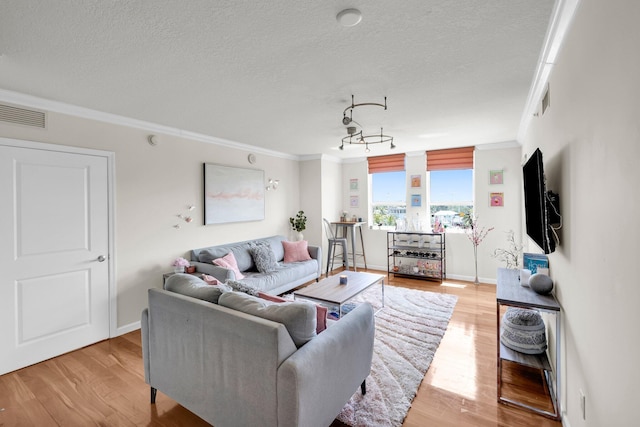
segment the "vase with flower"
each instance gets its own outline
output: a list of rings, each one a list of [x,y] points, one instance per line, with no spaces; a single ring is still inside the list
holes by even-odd
[[[478,247],[488,233],[494,229],[494,227],[487,228],[485,227],[480,227],[478,224],[478,217],[470,213],[461,215],[464,223],[470,230],[467,234],[467,236],[473,245],[474,251],[474,257],[475,275],[474,284],[479,285],[478,272],[478,268],[477,257]]]
[[[174,260],[173,265],[175,274],[176,273],[184,273],[185,269],[185,268],[190,267],[190,265],[189,261],[182,257],[179,257]]]

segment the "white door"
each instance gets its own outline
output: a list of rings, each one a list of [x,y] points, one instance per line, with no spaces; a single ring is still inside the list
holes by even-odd
[[[0,375],[93,343],[109,337],[108,166],[107,157],[49,150],[0,145],[0,343]]]

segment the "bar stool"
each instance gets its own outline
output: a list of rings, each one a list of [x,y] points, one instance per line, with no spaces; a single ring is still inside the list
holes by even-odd
[[[347,237],[340,238],[336,237],[329,221],[325,218],[323,218],[324,223],[325,227],[325,232],[327,236],[328,241],[328,245],[327,267],[325,275],[328,276],[329,268],[329,262],[331,262],[331,268],[333,271],[334,260],[336,256],[341,255],[343,259],[343,265],[345,265],[347,270],[349,267],[348,257],[347,242]],[[342,246],[342,254],[335,254],[335,249],[338,245]]]

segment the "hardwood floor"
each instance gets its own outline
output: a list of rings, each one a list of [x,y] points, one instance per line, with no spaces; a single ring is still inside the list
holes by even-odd
[[[145,384],[141,355],[140,331],[135,331],[5,375],[0,376],[0,426],[191,426],[205,426],[209,425],[160,392],[155,405],[149,404],[149,387]],[[496,400],[496,331],[495,286],[448,280],[444,284],[408,279],[391,279],[387,284],[458,295],[458,301],[447,331],[404,422],[405,427],[441,426],[560,427],[560,423],[523,410],[498,404]],[[544,400],[539,373],[513,369],[504,374],[511,393],[521,395],[524,390],[538,389],[540,398]]]

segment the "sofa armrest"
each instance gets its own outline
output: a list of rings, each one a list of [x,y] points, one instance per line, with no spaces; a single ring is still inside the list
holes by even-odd
[[[318,246],[308,245],[308,251],[311,257],[312,258],[317,260],[318,264],[318,276],[316,277],[321,277],[322,273],[322,248]]]
[[[226,268],[211,264],[194,261],[192,261],[191,264],[196,267],[197,272],[213,276],[221,282],[225,283],[229,280],[236,280],[235,273],[231,270]]]
[[[277,392],[279,425],[294,425],[303,427],[309,425],[330,425],[345,404],[371,372],[375,327],[374,313],[370,304],[363,303],[302,347],[281,364],[278,370]]]
[[[150,372],[149,349],[149,317],[148,308],[146,308],[142,311],[141,318],[141,335],[142,347],[144,370],[145,382],[149,385],[150,379]]]

